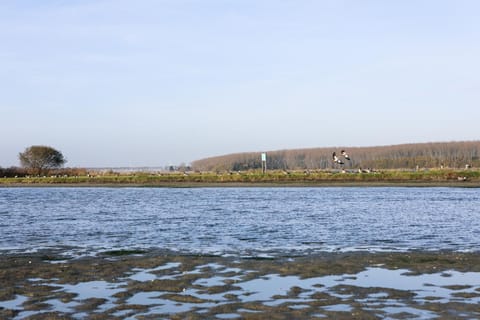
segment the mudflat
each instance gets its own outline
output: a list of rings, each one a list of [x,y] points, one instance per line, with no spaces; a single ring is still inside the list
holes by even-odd
[[[480,317],[480,253],[438,252],[363,252],[323,253],[299,257],[264,257],[196,255],[167,251],[150,251],[124,250],[105,252],[90,257],[69,257],[60,251],[45,250],[32,253],[0,255],[0,318],[7,319],[263,319],[267,316],[272,319],[313,319],[318,318],[353,319],[405,319],[414,318],[471,319]]]

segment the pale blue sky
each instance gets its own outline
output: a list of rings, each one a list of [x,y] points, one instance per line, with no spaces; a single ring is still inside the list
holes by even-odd
[[[69,161],[67,166],[158,166],[191,162],[204,157],[237,152],[313,147],[366,146],[435,141],[476,140],[480,139],[480,1],[393,0],[126,0],[0,0],[0,166],[18,165],[17,154],[30,145],[50,145],[63,152]]]

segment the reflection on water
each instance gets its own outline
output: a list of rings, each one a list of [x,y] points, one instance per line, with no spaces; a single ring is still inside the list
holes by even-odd
[[[95,313],[105,313],[118,316],[168,314],[188,312],[205,313],[212,308],[233,303],[235,312],[225,312],[215,315],[221,319],[231,319],[239,317],[243,314],[262,312],[262,308],[284,306],[290,309],[307,312],[313,317],[322,317],[326,313],[351,312],[360,305],[362,309],[383,317],[399,314],[404,314],[411,317],[431,318],[437,316],[435,312],[426,307],[432,301],[442,304],[455,303],[478,305],[480,301],[480,273],[451,271],[431,274],[414,274],[405,269],[393,270],[377,267],[368,268],[355,274],[334,275],[309,278],[271,274],[247,280],[252,271],[228,267],[217,264],[199,265],[189,272],[181,272],[181,263],[170,263],[151,269],[135,269],[117,282],[93,281],[74,284],[60,284],[54,279],[31,279],[36,286],[47,285],[55,285],[55,293],[69,293],[75,295],[70,301],[63,299],[47,299],[43,302],[50,306],[47,310],[82,317],[79,306],[91,299],[97,299],[98,305],[93,307]],[[197,277],[190,285],[177,292],[159,290],[136,292],[133,288],[140,283],[149,283],[157,279],[172,280],[180,280],[193,275]],[[16,310],[22,310],[29,297],[18,295],[14,300],[0,301],[0,308]],[[34,315],[36,311],[24,310],[19,313],[18,318]],[[466,311],[469,317],[479,316],[477,312]],[[121,311],[115,308],[120,305],[124,306]],[[209,292],[214,288],[221,288],[217,291]]]
[[[19,295],[16,295],[15,299],[11,300],[4,301],[0,301],[0,308],[11,309],[13,310],[22,308],[22,304],[26,302],[28,299],[27,297]]]
[[[81,301],[89,299],[101,299],[105,301],[99,306],[98,311],[103,311],[112,308],[115,300],[113,297],[115,294],[124,291],[121,287],[125,284],[121,283],[111,283],[104,281],[91,281],[89,282],[82,282],[74,285],[66,284],[61,285],[62,288],[56,291],[62,291],[68,293],[72,293],[76,295],[75,300],[77,301]],[[65,305],[61,302],[58,302],[62,305]]]

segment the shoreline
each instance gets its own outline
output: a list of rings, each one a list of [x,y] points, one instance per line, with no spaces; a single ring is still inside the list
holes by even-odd
[[[376,171],[366,173],[333,171],[271,171],[264,173],[257,171],[227,172],[189,172],[155,173],[135,172],[127,174],[96,172],[88,172],[84,175],[56,174],[45,176],[34,176],[0,177],[0,187],[28,187],[33,186],[46,187],[50,186],[59,187],[158,187],[181,188],[210,187],[331,187],[342,186],[353,187],[357,186],[364,187],[383,187],[394,186],[417,187],[467,187],[480,188],[480,170],[475,169],[463,170],[432,170],[417,171],[394,170]]]
[[[32,254],[0,255],[0,317],[5,319],[24,318],[40,319],[51,318],[71,318],[120,319],[126,317],[146,319],[168,318],[173,319],[205,319],[222,318],[261,319],[267,316],[273,319],[309,319],[319,317],[343,319],[360,318],[364,319],[393,318],[475,318],[479,316],[478,303],[480,299],[480,252],[466,253],[449,251],[427,252],[422,251],[373,253],[369,252],[323,253],[300,257],[256,258],[228,257],[176,253],[161,250],[142,252],[132,250],[105,252],[97,256],[69,259],[48,250]]]
[[[89,182],[67,183],[56,182],[48,183],[35,182],[29,183],[22,182],[14,183],[8,183],[0,182],[0,188],[19,188],[32,187],[45,188],[52,187],[56,188],[60,187],[71,188],[130,188],[233,188],[264,187],[268,188],[277,187],[299,187],[297,188],[322,187],[442,187],[465,188],[480,188],[480,182],[476,181],[415,181],[326,181],[304,182],[290,181],[292,182],[196,182],[181,182],[139,183],[133,182],[129,183],[103,182]]]

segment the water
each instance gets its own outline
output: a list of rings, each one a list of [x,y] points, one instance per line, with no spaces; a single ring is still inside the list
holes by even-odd
[[[68,302],[53,296],[41,303],[49,306],[39,310],[33,309],[23,309],[23,305],[29,298],[18,294],[12,300],[0,301],[0,308],[20,310],[18,319],[41,314],[50,309],[77,319],[88,318],[81,308],[83,302],[89,299],[104,299],[103,303],[95,307],[90,314],[102,312],[122,317],[129,306],[144,306],[136,311],[136,316],[162,314],[170,314],[195,311],[198,315],[215,307],[231,305],[230,313],[215,314],[217,318],[241,318],[240,313],[258,313],[263,311],[247,309],[257,303],[267,307],[286,306],[293,310],[304,310],[323,318],[321,311],[334,312],[349,312],[361,305],[362,309],[374,312],[379,318],[396,319],[398,313],[404,313],[404,318],[436,319],[442,316],[436,312],[452,307],[451,303],[464,307],[464,311],[457,311],[453,314],[459,318],[478,319],[478,305],[480,301],[480,272],[461,272],[450,270],[445,272],[413,275],[406,269],[391,270],[378,267],[371,267],[354,274],[331,275],[307,278],[291,275],[268,274],[252,280],[244,280],[243,276],[251,271],[238,268],[230,268],[219,264],[199,265],[188,274],[198,274],[200,278],[190,287],[173,295],[177,297],[194,297],[192,302],[183,302],[168,296],[173,292],[163,291],[129,292],[129,279],[138,282],[151,282],[152,278],[176,280],[189,275],[180,271],[181,263],[168,263],[152,269],[135,269],[130,276],[116,279],[116,282],[96,281],[82,282],[72,285],[58,282],[51,279],[29,279],[38,285],[52,285],[56,287],[55,292],[65,292],[75,294],[74,298]],[[236,285],[218,293],[207,293],[209,288],[232,282]],[[393,290],[413,293],[410,297],[396,294]],[[215,274],[201,273],[206,267],[219,272]],[[315,307],[317,301],[328,299],[328,303]],[[295,295],[287,295],[293,288],[300,288]],[[154,273],[159,270],[166,270],[166,274],[159,276]],[[442,308],[428,308],[433,302]],[[124,306],[124,310],[115,308],[119,305]],[[123,294],[127,297],[125,302],[122,298]],[[361,288],[371,288],[363,292]],[[322,298],[315,296],[320,293]],[[460,318],[462,312],[466,315]]]
[[[23,252],[47,248],[71,247],[74,251],[92,253],[114,249],[149,249],[154,248],[192,252],[241,255],[262,255],[305,254],[322,251],[353,250],[387,251],[420,249],[431,250],[477,251],[480,246],[480,190],[457,188],[338,188],[0,188],[0,252]]]

